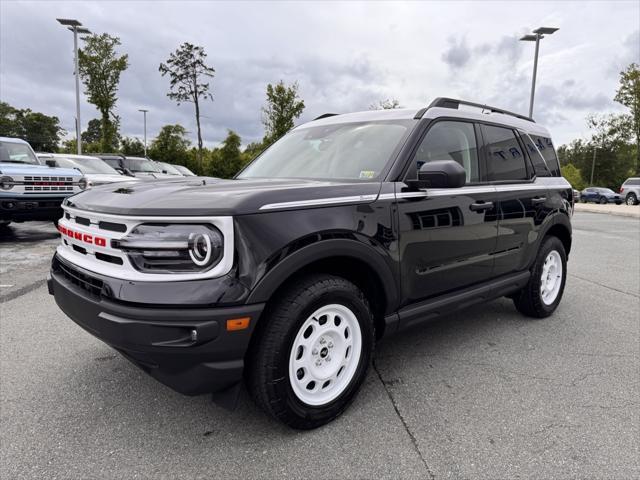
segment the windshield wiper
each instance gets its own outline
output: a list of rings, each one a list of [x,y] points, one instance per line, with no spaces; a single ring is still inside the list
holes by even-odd
[[[16,163],[23,164],[38,165],[30,162],[29,162],[17,160],[0,160],[0,163]]]

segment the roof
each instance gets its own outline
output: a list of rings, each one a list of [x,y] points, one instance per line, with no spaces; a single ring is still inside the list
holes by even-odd
[[[29,145],[28,142],[18,138],[4,137],[0,137],[0,141],[10,143],[16,143]]]
[[[514,128],[523,130],[531,134],[549,136],[548,130],[537,123],[507,114],[495,112],[482,113],[483,110],[466,108],[460,109],[440,107],[430,107],[424,113],[422,119],[433,119],[443,117],[461,118],[482,121],[489,121],[505,125]],[[301,129],[315,126],[378,121],[391,120],[413,120],[417,113],[423,111],[425,107],[420,108],[411,108],[363,111],[329,116],[308,122],[295,128]]]

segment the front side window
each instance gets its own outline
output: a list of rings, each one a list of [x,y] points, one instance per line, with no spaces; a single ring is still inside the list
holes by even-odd
[[[255,178],[299,178],[324,179],[375,180],[381,175],[415,122],[414,120],[396,120],[390,121],[348,123],[313,126],[293,130],[270,147],[236,177],[240,179]]]
[[[460,164],[465,170],[467,183],[479,182],[478,157],[476,139],[473,124],[467,122],[449,121],[441,121],[434,124],[429,130],[419,146],[412,163],[407,178],[412,179],[417,177],[417,172],[424,163],[440,160],[453,160]]]
[[[40,163],[29,146],[21,143],[5,142],[0,142],[0,163],[23,163],[37,165]]]
[[[483,135],[487,150],[487,163],[488,177],[490,181],[512,181],[525,180],[529,179],[526,168],[525,157],[521,147],[513,130],[507,128],[483,125]]]
[[[133,172],[159,173],[161,173],[160,169],[155,163],[150,160],[141,158],[126,158],[124,162],[126,168]]]

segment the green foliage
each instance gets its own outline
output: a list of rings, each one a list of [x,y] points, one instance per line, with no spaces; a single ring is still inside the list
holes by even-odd
[[[134,156],[141,157],[145,154],[143,142],[137,138],[133,137],[124,137],[121,139],[120,152],[127,156]]]
[[[213,96],[210,92],[209,81],[201,79],[214,76],[215,69],[205,64],[206,54],[203,47],[198,46],[185,42],[174,52],[170,56],[166,62],[159,65],[159,71],[162,76],[169,75],[170,81],[170,90],[166,95],[171,99],[176,101],[178,105],[184,102],[194,103],[197,128],[198,149],[202,150],[203,145],[200,120],[200,99],[208,99],[213,100]],[[202,157],[199,155],[199,166],[202,172]]]
[[[626,70],[620,73],[619,87],[614,98],[615,101],[629,108],[630,113],[628,122],[635,138],[636,148],[636,153],[634,169],[636,173],[640,174],[640,148],[637,147],[640,145],[640,69],[637,63],[633,63],[628,66]]]
[[[101,147],[104,152],[112,151],[117,148],[119,120],[114,111],[117,100],[117,91],[121,73],[128,68],[128,58],[126,54],[118,56],[116,49],[121,43],[119,38],[105,33],[91,35],[83,38],[85,45],[79,52],[79,70],[80,76],[85,86],[85,93],[88,97],[87,100],[97,108],[101,115]]]
[[[221,178],[231,178],[243,167],[244,158],[240,149],[241,143],[241,138],[234,132],[229,129],[228,134],[220,148],[213,152],[211,168],[208,175]]]
[[[574,166],[574,165],[570,163],[562,166],[562,173],[566,180],[571,184],[573,188],[579,190],[583,190],[586,186],[585,182],[583,178],[581,170]]]
[[[369,108],[371,110],[378,110],[395,109],[402,108],[398,99],[385,99],[370,105]]]
[[[178,124],[174,125],[167,125],[163,126],[157,136],[152,142],[149,151],[149,156],[155,160],[171,163],[184,164],[188,149],[190,145],[190,141],[186,138],[187,130],[182,126]]]
[[[66,133],[60,126],[58,117],[52,116],[48,116],[39,112],[34,112],[29,109],[17,109],[5,102],[0,102],[0,136],[13,137],[20,138],[30,143],[34,150],[40,152],[56,152],[61,138]]]
[[[265,135],[263,143],[266,147],[273,143],[294,127],[294,120],[300,117],[305,107],[304,101],[298,97],[298,86],[297,82],[287,87],[282,80],[274,86],[268,83],[266,93],[267,101],[266,106],[262,108],[263,116],[262,121],[265,127]]]
[[[93,119],[88,122],[87,129],[81,133],[81,137],[83,144],[96,143],[100,142],[102,133],[102,127],[100,119]]]

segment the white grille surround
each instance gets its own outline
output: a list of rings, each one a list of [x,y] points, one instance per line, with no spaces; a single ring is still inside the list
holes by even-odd
[[[156,282],[199,280],[223,276],[231,270],[233,264],[234,230],[232,216],[205,217],[201,216],[127,216],[99,213],[81,210],[67,206],[62,206],[65,213],[58,226],[61,233],[61,242],[56,251],[61,258],[72,264],[92,272],[114,278],[125,280]],[[190,224],[210,224],[219,229],[223,236],[223,258],[212,268],[204,272],[192,273],[146,273],[135,269],[124,251],[111,247],[111,240],[118,240],[123,238],[137,226],[146,223]],[[101,222],[110,224],[123,225],[126,230],[118,231],[100,227]],[[121,265],[105,260],[105,258],[118,259],[122,261]],[[96,243],[95,239],[105,239]],[[64,232],[73,232],[72,236]],[[88,224],[78,223],[78,219],[83,222]]]
[[[80,176],[40,175],[9,175],[13,180],[14,186],[9,190],[3,190],[2,193],[25,194],[36,194],[61,195],[68,196],[82,191],[79,186]]]

